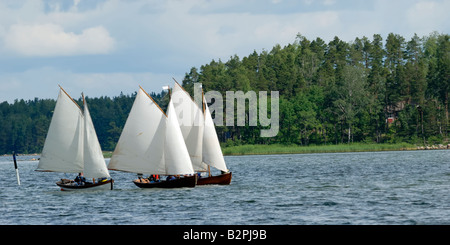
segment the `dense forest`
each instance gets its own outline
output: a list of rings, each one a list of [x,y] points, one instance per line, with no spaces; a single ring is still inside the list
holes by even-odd
[[[235,55],[225,62],[214,60],[198,68],[194,67],[185,75],[181,85],[192,93],[194,83],[202,83],[205,92],[212,90],[219,91],[225,96],[225,91],[279,91],[280,130],[276,137],[268,138],[260,137],[261,126],[252,127],[216,126],[219,138],[225,146],[244,144],[269,144],[273,143],[306,145],[335,144],[357,142],[395,143],[406,142],[423,145],[448,142],[449,122],[450,58],[450,42],[448,34],[432,33],[428,36],[422,37],[415,35],[409,40],[397,34],[390,33],[385,40],[376,33],[372,38],[362,37],[348,43],[336,37],[328,43],[320,38],[311,41],[299,34],[293,43],[283,47],[276,45],[269,51],[255,52],[241,59]],[[41,152],[56,100],[37,99],[28,101],[16,100],[11,104],[6,102],[0,103],[0,154],[10,153],[14,150],[21,153]],[[120,95],[115,97],[86,98],[102,148],[109,151],[114,149],[136,95]],[[152,93],[152,97],[164,108],[169,99],[163,92],[159,94]]]

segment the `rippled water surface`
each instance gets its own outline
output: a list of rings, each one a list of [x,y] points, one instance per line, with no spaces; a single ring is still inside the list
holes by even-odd
[[[20,156],[18,162],[22,186],[17,185],[12,157],[0,157],[0,224],[169,224],[180,225],[200,224],[204,225],[227,224],[233,225],[246,224],[282,224],[450,224],[450,149],[436,151],[416,151],[357,153],[244,156],[226,157],[226,161],[233,174],[232,184],[228,186],[201,186],[194,188],[170,189],[139,189],[131,182],[135,174],[111,171],[111,175],[116,181],[113,191],[62,192],[54,183],[61,178],[74,178],[74,174],[47,173],[35,172],[38,162],[30,160],[33,156]]]

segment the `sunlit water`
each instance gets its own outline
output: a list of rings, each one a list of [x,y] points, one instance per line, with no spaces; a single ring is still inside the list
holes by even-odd
[[[114,191],[63,192],[54,184],[61,178],[74,178],[75,174],[46,173],[34,171],[39,162],[30,160],[33,156],[23,156],[18,158],[21,186],[17,185],[14,167],[11,157],[0,157],[0,224],[163,224],[186,225],[197,224],[208,225],[227,224],[231,225],[248,224],[252,225],[293,224],[450,224],[450,150],[439,150],[435,151],[416,151],[356,153],[243,156],[226,157],[227,165],[233,173],[232,183],[228,186],[199,186],[195,188],[169,189],[139,189],[131,181],[135,178],[134,174],[112,171],[111,174],[115,181]]]

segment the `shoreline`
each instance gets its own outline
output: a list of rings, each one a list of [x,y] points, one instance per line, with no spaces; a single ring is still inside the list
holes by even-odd
[[[290,154],[334,153],[366,152],[395,151],[405,151],[428,150],[441,150],[450,149],[450,145],[445,145],[441,144],[429,146],[423,146],[406,143],[390,144],[365,144],[356,143],[352,144],[327,145],[309,146],[287,145],[281,145],[277,144],[273,145],[244,145],[222,148],[224,156],[256,155],[267,155]]]
[[[446,145],[440,144],[428,146],[416,145],[407,143],[389,144],[368,144],[355,143],[351,144],[325,145],[300,146],[298,145],[283,145],[279,144],[265,145],[243,145],[227,147],[222,148],[223,155],[226,156],[259,155],[271,155],[294,154],[329,153],[339,153],[362,152],[398,151],[436,150],[443,150],[450,149],[450,144]],[[39,160],[40,153],[31,153],[29,154],[17,154],[17,156],[35,156],[37,157],[30,160]],[[103,151],[104,159],[111,158],[113,151]],[[3,154],[2,157],[12,157],[12,154]]]

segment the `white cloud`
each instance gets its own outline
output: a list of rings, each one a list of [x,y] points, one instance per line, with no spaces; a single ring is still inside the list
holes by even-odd
[[[200,67],[213,59],[225,61],[235,54],[242,58],[255,51],[270,50],[276,44],[283,46],[295,41],[296,34],[300,33],[310,40],[319,37],[328,42],[336,36],[345,41],[351,41],[358,37],[380,34],[385,38],[390,31],[403,36],[408,40],[416,31],[419,36],[426,35],[433,31],[448,33],[450,20],[448,13],[450,0],[375,0],[371,1],[301,0],[277,0],[253,1],[221,0],[217,1],[203,0],[181,1],[138,0],[133,1],[117,0],[88,1],[84,0],[65,1],[41,0],[0,1],[0,88],[0,101],[10,95],[4,90],[27,85],[35,90],[26,96],[17,95],[18,98],[49,97],[53,98],[54,94],[46,94],[45,89],[53,88],[57,83],[68,84],[76,89],[91,88],[92,93],[85,92],[88,96],[117,95],[130,84],[133,92],[140,80],[146,90],[158,92],[159,86],[148,88],[144,84],[171,83],[172,75],[180,80],[191,67]],[[91,54],[106,54],[95,56],[83,56]]]
[[[336,2],[336,0],[324,0],[323,3],[325,6],[330,6],[335,4]]]
[[[439,32],[450,24],[450,16],[448,12],[450,9],[450,1],[421,1],[416,3],[407,10],[406,15],[406,19],[408,23],[410,29],[415,32],[419,35],[426,35],[430,34],[430,27],[440,28]]]
[[[100,26],[85,29],[79,35],[72,32],[66,32],[60,25],[50,24],[42,24],[28,25],[16,24],[12,25],[6,34],[4,40],[6,48],[21,55],[30,56],[60,56],[75,55],[98,54],[106,54],[112,51],[114,47],[114,39],[110,37],[109,33],[104,27]]]
[[[238,35],[245,36],[245,33],[251,33],[246,41],[248,42],[248,46],[254,45],[255,41],[260,43],[261,46],[269,49],[278,43],[282,45],[286,45],[293,42],[297,34],[300,33],[306,36],[310,39],[314,39],[319,36],[325,39],[332,39],[336,33],[328,30],[335,30],[339,27],[340,21],[338,13],[333,11],[323,11],[325,12],[303,13],[297,13],[286,15],[281,17],[272,15],[262,16],[253,20],[254,24],[249,30],[242,32]],[[310,23],[316,23],[313,25]]]
[[[79,73],[68,70],[59,69],[52,67],[42,67],[40,68],[30,69],[22,72],[0,73],[0,102],[7,101],[11,104],[16,98],[30,100],[36,98],[50,98],[57,99],[58,84],[64,87],[71,96],[78,99],[82,92],[87,96],[92,97],[111,96],[117,96],[122,92],[125,94],[131,94],[138,90],[140,84],[148,93],[154,92],[160,93],[163,85],[173,85],[172,76],[180,82],[183,77],[162,73],[140,72],[130,73],[132,72],[94,73]]]

